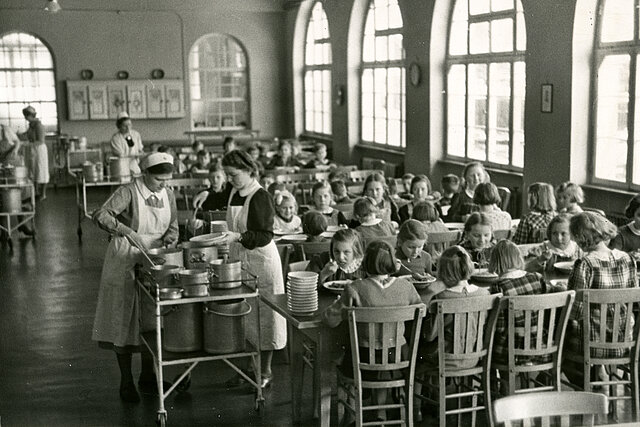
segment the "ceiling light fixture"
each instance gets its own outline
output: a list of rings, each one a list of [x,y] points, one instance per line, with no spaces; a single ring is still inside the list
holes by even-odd
[[[63,9],[61,7],[57,0],[47,0],[46,6],[45,6],[44,10],[48,12],[53,14],[57,13]]]

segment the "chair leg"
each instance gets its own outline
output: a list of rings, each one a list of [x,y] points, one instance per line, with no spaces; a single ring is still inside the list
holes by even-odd
[[[632,398],[632,402],[633,420],[638,421],[640,414],[640,390],[638,370],[638,360],[632,357],[630,369],[631,371],[630,373],[632,382],[631,386]]]

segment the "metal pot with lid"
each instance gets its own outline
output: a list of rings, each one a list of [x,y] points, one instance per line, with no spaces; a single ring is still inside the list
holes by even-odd
[[[110,175],[112,179],[118,179],[123,180],[130,179],[131,176],[130,165],[131,158],[127,157],[109,157],[109,167]]]
[[[208,294],[209,277],[207,269],[186,269],[179,272],[178,277],[179,277],[180,285],[184,290],[184,297],[200,297],[209,295]]]
[[[240,287],[242,284],[242,265],[241,261],[224,262],[226,260],[214,260],[209,262],[210,286],[213,289],[228,289]]]
[[[207,269],[209,262],[218,258],[218,250],[217,246],[205,243],[197,242],[183,242],[181,245],[183,252],[184,262],[184,266],[189,269]]]

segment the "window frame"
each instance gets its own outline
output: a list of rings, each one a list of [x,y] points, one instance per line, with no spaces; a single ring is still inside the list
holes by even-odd
[[[333,132],[333,94],[332,90],[333,86],[333,53],[328,18],[324,9],[324,6],[321,0],[316,0],[310,10],[309,16],[306,23],[304,35],[303,61],[302,74],[302,93],[303,121],[302,126],[303,134],[316,137],[332,138]],[[329,71],[329,87],[327,88],[329,95],[329,101],[326,107],[328,111],[330,133],[307,130],[307,121],[306,117],[307,113],[306,86],[306,73],[315,71]],[[324,64],[316,64],[310,65],[306,63],[307,45],[307,36],[313,16],[313,11],[318,4],[320,4],[325,18],[327,21],[327,26],[328,38],[318,39],[314,39],[314,43],[325,43],[329,45],[329,50],[331,53],[331,62]],[[315,114],[316,110],[310,110]],[[321,112],[324,114],[324,110]]]
[[[189,49],[187,59],[187,70],[189,81],[189,101],[190,127],[192,131],[232,131],[248,129],[252,128],[250,80],[250,65],[247,50],[240,40],[230,34],[224,33],[214,32],[199,36]],[[220,125],[216,127],[206,126],[195,126],[195,122],[193,104],[191,75],[193,71],[202,69],[200,67],[196,68],[191,68],[191,56],[195,47],[200,43],[213,36],[222,36],[233,41],[243,53],[245,62],[245,66],[242,71],[245,76],[245,91],[246,95],[244,99],[247,111],[245,116],[246,120],[246,128],[238,125],[232,126],[224,126]],[[239,71],[241,69],[225,67],[220,67],[212,71],[220,72],[225,71]],[[219,99],[228,100],[232,99],[233,97],[227,98],[213,98],[207,102],[212,102]],[[205,103],[205,99],[195,100],[200,101]],[[219,119],[223,116],[218,115]]]
[[[0,39],[1,39],[11,34],[23,34],[33,37],[39,41],[47,50],[51,59],[52,68],[0,68],[0,71],[8,72],[13,70],[32,71],[52,71],[53,79],[54,101],[36,101],[38,100],[15,102],[0,102],[7,105],[19,103],[25,106],[33,104],[38,105],[42,102],[53,102],[56,109],[56,120],[55,129],[51,130],[51,129],[47,132],[55,132],[56,134],[60,134],[60,108],[58,103],[59,99],[58,95],[57,74],[57,70],[56,59],[53,50],[46,40],[34,33],[28,31],[16,30],[11,30],[4,32],[0,32]],[[7,125],[11,125],[10,121]]]
[[[375,22],[374,25],[374,43],[376,35],[385,36],[400,34],[402,37],[402,58],[397,60],[393,60],[365,62],[363,56],[365,49],[365,31],[369,13],[375,13],[375,6],[372,12],[371,6],[376,0],[368,0],[361,33],[360,43],[362,47],[360,54],[360,64],[359,77],[360,81],[359,94],[359,126],[358,145],[379,149],[389,150],[396,152],[405,153],[407,142],[406,113],[407,115],[406,98],[407,93],[406,60],[406,52],[404,46],[404,18],[402,18],[402,10],[398,0],[397,4],[402,20],[402,27],[388,28],[384,30],[375,30]],[[399,68],[401,71],[401,96],[404,100],[400,116],[401,129],[400,138],[400,145],[394,145],[372,141],[367,141],[363,139],[363,100],[363,86],[362,82],[365,70],[370,69],[374,70],[382,68],[387,69],[394,68]],[[389,121],[387,115],[386,122],[386,127],[387,141],[389,140]],[[374,122],[373,133],[375,137],[375,112],[372,118]],[[388,92],[385,92],[388,100]],[[375,54],[375,43],[374,45],[374,56]],[[404,145],[402,145],[403,141],[404,136]]]
[[[634,101],[639,89],[636,84],[636,76],[638,72],[638,58],[640,54],[640,40],[639,29],[640,23],[639,0],[634,0],[634,17],[633,40],[618,42],[601,42],[604,11],[606,1],[598,0],[595,34],[593,48],[591,76],[590,101],[591,105],[590,112],[588,148],[588,182],[593,185],[617,189],[636,193],[640,191],[640,183],[633,184],[633,161],[635,153],[634,135],[636,126],[634,119],[638,107]],[[598,94],[598,71],[607,56],[620,55],[620,54],[629,55],[630,59],[629,66],[629,87],[627,119],[627,147],[626,172],[626,181],[622,182],[596,177],[597,131],[598,114],[596,101]],[[637,159],[640,161],[640,152]]]
[[[513,9],[485,13],[472,16],[467,10],[467,53],[463,55],[451,55],[450,50],[450,44],[452,36],[452,24],[457,1],[467,1],[467,8],[470,0],[454,0],[449,11],[448,24],[446,40],[445,68],[443,73],[444,85],[443,102],[444,110],[443,115],[444,159],[455,162],[481,162],[487,167],[510,172],[522,173],[523,167],[513,165],[514,137],[514,111],[515,89],[515,64],[519,62],[523,63],[525,67],[525,101],[526,99],[526,45],[524,51],[519,51],[517,46],[518,28],[517,16],[519,12],[518,0],[514,0],[514,5]],[[508,164],[498,163],[489,159],[489,132],[490,114],[489,103],[491,95],[490,84],[490,64],[508,63],[510,68],[509,131]],[[469,107],[469,86],[468,69],[471,64],[487,65],[487,107],[485,133],[487,137],[485,147],[486,160],[480,160],[469,157],[468,129]],[[465,156],[458,156],[449,154],[449,132],[448,115],[449,111],[448,92],[448,83],[449,73],[453,65],[464,65],[466,70],[465,77],[465,141],[464,146]],[[473,54],[469,53],[471,34],[469,27],[471,23],[490,22],[494,19],[513,18],[513,51],[505,52]],[[523,23],[526,34],[526,19]]]

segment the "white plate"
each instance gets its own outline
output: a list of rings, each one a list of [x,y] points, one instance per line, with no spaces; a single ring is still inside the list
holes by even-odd
[[[304,234],[290,234],[286,235],[283,235],[281,239],[281,240],[286,241],[299,242],[303,242],[307,240],[307,236]]]
[[[349,280],[340,280],[336,281],[330,281],[323,283],[323,287],[328,290],[335,293],[342,293],[346,285],[352,282]]]
[[[343,229],[343,227],[334,225],[329,225],[326,230],[327,232],[331,232],[334,233],[340,230],[341,229]]]
[[[471,278],[475,279],[476,281],[483,282],[489,282],[494,281],[499,278],[497,274],[488,272],[488,269],[484,268],[480,269],[476,269],[474,273],[472,274]]]
[[[327,231],[326,231],[322,233],[321,232],[320,236],[325,238],[330,239],[334,236],[335,232]]]
[[[571,273],[571,270],[572,272],[575,261],[565,261],[563,262],[558,262],[554,264],[554,268],[564,273]]]
[[[456,230],[464,229],[465,223],[463,222],[447,222],[443,224],[449,229]]]
[[[291,231],[278,230],[274,230],[274,234],[278,236],[295,235],[302,234],[302,230],[300,228],[296,233],[295,231],[293,235]]]
[[[317,281],[318,277],[318,273],[314,272],[306,271],[292,271],[287,274],[288,279],[296,281],[297,280],[307,280],[314,279]]]

